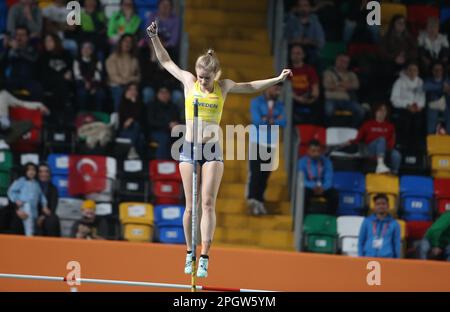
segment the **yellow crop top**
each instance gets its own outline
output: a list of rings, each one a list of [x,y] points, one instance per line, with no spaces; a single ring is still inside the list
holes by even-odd
[[[203,93],[200,89],[200,85],[197,80],[194,86],[194,88],[187,97],[185,101],[185,116],[186,120],[192,120],[194,113],[193,104],[195,99],[198,99],[198,115],[199,119],[209,122],[220,123],[223,107],[224,102],[221,89],[219,84],[216,80],[214,83],[214,89],[212,93],[207,94]]]

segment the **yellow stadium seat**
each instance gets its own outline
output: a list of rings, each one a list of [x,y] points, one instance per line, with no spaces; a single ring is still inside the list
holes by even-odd
[[[124,239],[128,241],[139,242],[151,242],[153,239],[153,226],[142,224],[138,224],[128,223],[130,224],[125,224],[123,227]]]
[[[391,19],[396,15],[402,15],[406,17],[407,15],[407,8],[406,6],[402,4],[392,3],[382,3],[381,6],[381,23],[386,26],[390,23]]]
[[[450,154],[448,155],[436,155],[431,157],[432,162],[432,170],[435,171],[450,171]]]
[[[399,194],[399,180],[397,176],[386,175],[374,174],[366,174],[366,189],[367,193],[385,193],[397,195]]]
[[[429,156],[438,155],[450,155],[450,135],[431,135],[427,136],[427,148],[428,154]]]
[[[393,217],[397,217],[397,210],[398,205],[397,200],[397,196],[393,194],[386,194],[388,198],[389,208],[389,212]],[[370,213],[374,213],[374,204],[373,197],[377,194],[375,193],[370,193],[368,196],[369,205]]]
[[[132,224],[153,225],[154,221],[154,217],[153,206],[147,203],[131,202],[127,202],[125,203],[121,203],[119,207],[119,212],[120,220],[122,224]]]
[[[400,227],[401,233],[401,239],[402,241],[406,239],[406,234],[407,236],[406,229],[406,222],[403,220],[398,219],[395,221],[397,221]]]

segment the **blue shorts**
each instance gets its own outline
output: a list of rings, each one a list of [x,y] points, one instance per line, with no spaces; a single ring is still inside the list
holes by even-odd
[[[205,162],[218,161],[223,162],[223,157],[219,142],[206,143],[198,144],[197,149],[197,157],[196,162],[202,166]],[[184,141],[181,149],[180,158],[179,162],[187,162],[193,164],[194,162],[192,142]]]

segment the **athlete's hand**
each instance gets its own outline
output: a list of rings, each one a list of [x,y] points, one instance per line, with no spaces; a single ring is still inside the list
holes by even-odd
[[[158,35],[158,26],[159,22],[157,18],[155,21],[151,23],[151,24],[147,29],[147,33],[150,38],[152,38]]]
[[[283,69],[283,70],[279,77],[281,81],[287,80],[286,79],[286,78],[293,75],[291,70],[289,69]]]

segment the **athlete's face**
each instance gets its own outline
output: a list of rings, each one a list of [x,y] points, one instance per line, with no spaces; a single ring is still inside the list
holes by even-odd
[[[197,75],[197,79],[203,91],[204,90],[212,91],[212,89],[214,81],[214,74],[203,69],[199,68],[196,71]]]
[[[389,205],[388,206],[388,201],[385,200],[387,199],[382,198],[378,198],[375,202],[375,212],[380,215],[386,215],[388,211]]]

